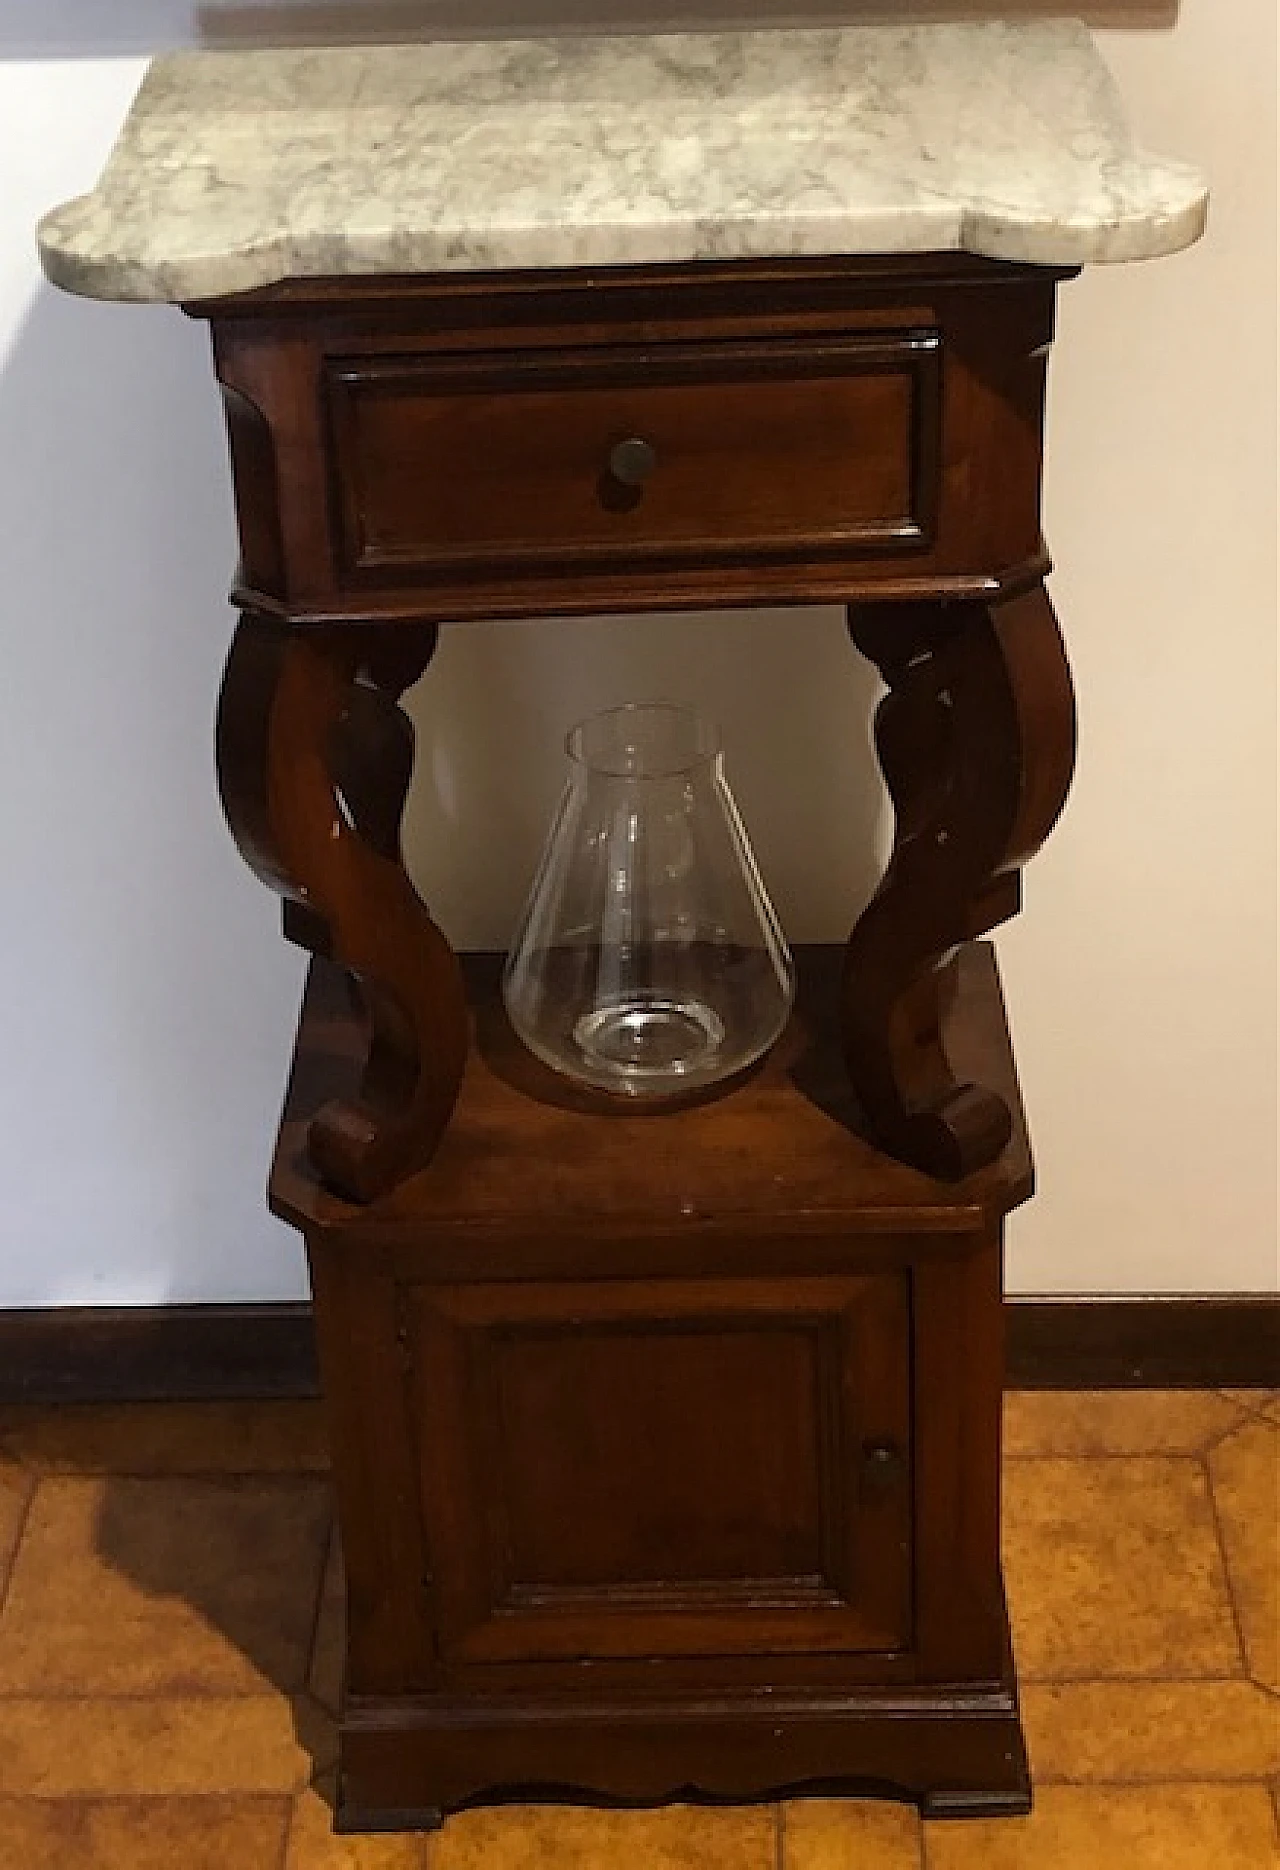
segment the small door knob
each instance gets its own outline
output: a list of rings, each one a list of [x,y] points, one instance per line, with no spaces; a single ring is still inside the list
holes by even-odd
[[[652,445],[641,437],[630,437],[620,441],[611,449],[608,459],[608,470],[614,480],[624,487],[638,489],[650,478],[657,465],[657,454]]]
[[[891,1440],[878,1440],[864,1442],[862,1452],[862,1470],[864,1484],[872,1491],[885,1491],[899,1483],[905,1471],[905,1459],[899,1446]]]

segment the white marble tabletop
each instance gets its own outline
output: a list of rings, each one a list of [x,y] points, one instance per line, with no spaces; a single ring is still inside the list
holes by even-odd
[[[1135,144],[1114,82],[1085,27],[1063,21],[450,43],[315,50],[178,53],[153,62],[97,189],[49,213],[39,231],[46,274],[69,291],[117,300],[180,301],[236,293],[287,278],[952,250],[1047,266],[1148,258],[1190,245],[1204,228],[1203,180],[1184,164],[1147,155]]]

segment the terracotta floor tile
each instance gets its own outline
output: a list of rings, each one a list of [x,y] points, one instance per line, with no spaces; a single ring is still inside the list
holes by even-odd
[[[1023,1719],[1036,1782],[1054,1779],[1110,1781],[1183,1778],[1195,1780],[1254,1778],[1280,1772],[1280,1702],[1252,1682],[1239,1680],[1216,1682],[1127,1682],[1027,1685],[1022,1694]]]
[[[1250,1672],[1259,1680],[1280,1691],[1280,1428],[1255,1420],[1227,1438],[1210,1456],[1209,1471],[1226,1553],[1228,1574],[1240,1621]]]
[[[30,1477],[15,1466],[0,1458],[0,1605],[3,1604],[10,1568],[25,1518],[32,1488]]]
[[[0,1707],[0,1794],[56,1797],[151,1793],[160,1794],[295,1792],[309,1784],[314,1763],[297,1736],[289,1702],[282,1696],[243,1696],[226,1699],[208,1696],[183,1701],[166,1698],[105,1701],[73,1698],[5,1700]]]
[[[453,1816],[429,1841],[428,1870],[775,1870],[775,1822],[770,1807],[719,1808],[674,1806],[642,1811],[597,1810],[571,1806],[513,1806],[470,1811]]]
[[[325,1797],[313,1789],[296,1800],[291,1820],[284,1870],[425,1870],[427,1846],[425,1837],[408,1834],[388,1835],[336,1836],[332,1829],[331,1788],[327,1788]]]
[[[323,1471],[329,1466],[322,1405],[309,1401],[146,1404],[47,1408],[11,1407],[0,1411],[0,1444],[16,1458],[40,1471],[120,1474]]]
[[[53,1695],[253,1693],[271,1685],[293,1689],[304,1681],[331,1510],[327,1484],[318,1480],[89,1480],[54,1478],[39,1482],[0,1617],[0,1694]]]
[[[297,1741],[311,1759],[312,1779],[336,1769],[338,1750],[338,1731],[336,1718],[305,1692],[293,1697],[290,1703]]]
[[[0,1870],[278,1870],[287,1806],[281,1800],[123,1799],[98,1802],[0,1800]]]
[[[1196,1453],[1246,1418],[1242,1408],[1224,1395],[1213,1391],[1134,1390],[1097,1392],[1012,1392],[1005,1397],[1004,1444],[1006,1456],[1074,1456],[1157,1453]]]
[[[1041,1789],[1031,1818],[926,1825],[925,1870],[1273,1870],[1280,1860],[1273,1815],[1264,1785],[1226,1786],[1173,1785],[1091,1788],[1052,1786]]]
[[[1254,1413],[1265,1415],[1272,1420],[1280,1422],[1280,1390],[1263,1388],[1225,1390],[1219,1393]]]
[[[1005,1565],[1018,1663],[1025,1678],[1054,1680],[1125,1676],[1228,1676],[1241,1673],[1242,1662],[1204,1470],[1199,1462],[1181,1457],[1012,1460],[1005,1470]]]
[[[308,1679],[308,1690],[321,1707],[336,1717],[339,1710],[345,1659],[345,1583],[340,1540],[335,1528],[328,1555]]]
[[[782,1870],[919,1870],[922,1849],[920,1821],[913,1807],[885,1802],[814,1799],[790,1801],[784,1809]]]
[[[529,1805],[463,1813],[432,1837],[333,1838],[329,1807],[305,1782],[331,1759],[342,1645],[342,1575],[326,1481],[296,1476],[324,1459],[318,1413],[308,1405],[154,1408],[4,1412],[0,1433],[41,1478],[4,1601],[3,1574],[32,1486],[0,1447],[0,1695],[0,1870],[280,1870],[287,1843],[287,1870],[778,1870],[773,1812],[767,1808],[674,1807],[637,1813]],[[1245,1678],[1203,1463],[1187,1455],[1209,1446],[1208,1465],[1252,1668],[1263,1680],[1280,1678],[1280,1435],[1259,1414],[1280,1399],[1257,1392],[1015,1396],[1007,1412],[1006,1558],[1038,1800],[1031,1820],[921,1826],[909,1807],[871,1801],[795,1800],[785,1808],[785,1870],[918,1870],[922,1848],[930,1870],[1272,1870],[1280,1863],[1268,1776],[1280,1772],[1280,1703]],[[268,1683],[304,1681],[319,1707],[266,1692]],[[140,1479],[76,1478],[124,1467]],[[237,1481],[176,1475],[259,1474]]]

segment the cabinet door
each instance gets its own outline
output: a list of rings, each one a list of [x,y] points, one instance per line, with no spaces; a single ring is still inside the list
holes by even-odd
[[[909,1356],[907,1278],[896,1275],[415,1286],[403,1295],[424,1514],[440,1651],[447,1663],[903,1649],[911,1640]]]

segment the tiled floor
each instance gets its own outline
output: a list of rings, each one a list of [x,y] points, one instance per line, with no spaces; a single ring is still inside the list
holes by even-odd
[[[910,1809],[871,1802],[799,1801],[782,1807],[622,1813],[540,1807],[466,1813],[432,1838],[333,1839],[325,1800],[341,1642],[341,1589],[318,1412],[307,1404],[0,1413],[0,1870],[694,1870],[1266,1870],[1280,1859],[1280,1393],[1136,1393],[1012,1396],[1007,1420],[1006,1563],[1038,1802],[1030,1820],[921,1825]]]

